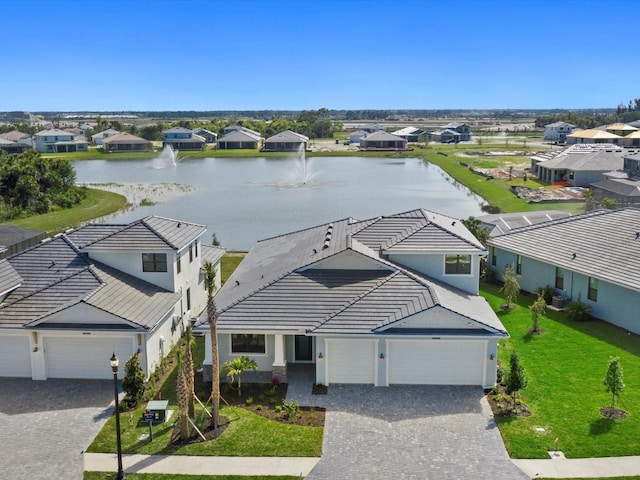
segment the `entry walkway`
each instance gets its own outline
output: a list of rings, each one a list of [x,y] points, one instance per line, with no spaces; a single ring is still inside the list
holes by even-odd
[[[629,456],[623,457],[584,458],[578,459],[515,459],[511,461],[532,479],[561,478],[598,478],[617,477],[636,476],[640,475],[640,456]]]

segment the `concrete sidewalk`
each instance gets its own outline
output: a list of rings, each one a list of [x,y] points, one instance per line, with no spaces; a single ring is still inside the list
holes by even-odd
[[[640,456],[627,456],[625,457],[614,457],[567,459],[562,458],[554,459],[512,459],[513,463],[532,479],[561,478],[600,478],[630,476],[640,476]]]
[[[123,455],[123,468],[126,473],[153,473],[176,474],[205,475],[242,475],[246,476],[257,475],[286,476],[307,476],[319,461],[317,457],[235,457],[213,456],[149,455]],[[117,471],[117,455],[111,454],[84,453],[84,471],[93,471],[113,472]]]

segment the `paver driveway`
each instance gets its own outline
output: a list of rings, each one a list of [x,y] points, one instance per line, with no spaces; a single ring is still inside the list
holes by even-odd
[[[2,437],[0,444],[0,469],[3,478],[22,480],[81,479],[83,474],[83,451],[93,439],[114,409],[109,406],[113,398],[113,381],[93,380],[59,380],[33,381],[29,379],[0,378],[0,430]]]
[[[311,480],[358,479],[468,479],[489,478],[493,480],[515,480],[529,478],[510,462],[482,389],[477,387],[431,386],[394,386],[383,388],[353,385],[331,385],[326,396],[300,394],[293,392],[301,405],[310,404],[327,407],[327,411],[322,459],[306,479]]]

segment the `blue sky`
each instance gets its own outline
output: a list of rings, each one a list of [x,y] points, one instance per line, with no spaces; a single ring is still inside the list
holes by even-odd
[[[610,108],[639,96],[640,63],[634,42],[640,10],[640,2],[629,0],[577,1],[405,0],[371,1],[303,0],[204,1],[188,0],[118,1],[0,0],[0,40],[4,58],[0,84],[0,111],[154,110],[355,109]]]

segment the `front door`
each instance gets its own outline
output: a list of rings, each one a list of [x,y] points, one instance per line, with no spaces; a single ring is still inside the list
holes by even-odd
[[[295,362],[309,362],[313,360],[313,337],[300,335],[294,337],[295,341]]]

